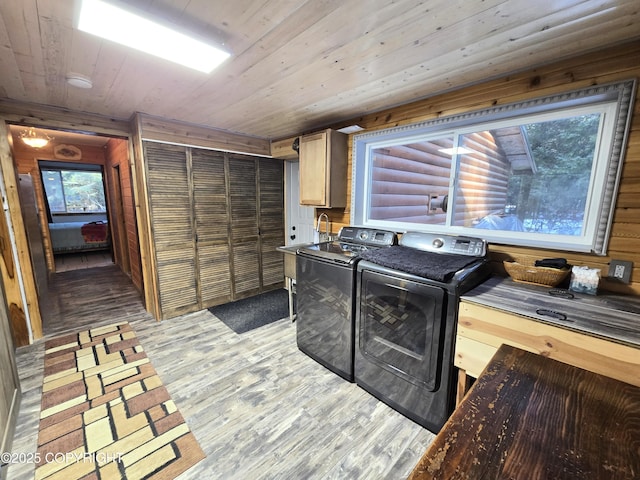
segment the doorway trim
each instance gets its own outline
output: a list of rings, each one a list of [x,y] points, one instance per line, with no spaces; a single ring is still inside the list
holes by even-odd
[[[285,245],[291,245],[312,242],[315,216],[315,208],[306,206],[300,205],[299,200],[299,162],[295,161],[285,161],[285,230]]]

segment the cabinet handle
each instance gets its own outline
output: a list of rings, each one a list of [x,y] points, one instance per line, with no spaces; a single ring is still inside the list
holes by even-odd
[[[566,314],[546,309],[537,309],[536,312],[538,315],[551,317],[561,321],[567,321],[568,319],[566,315]]]

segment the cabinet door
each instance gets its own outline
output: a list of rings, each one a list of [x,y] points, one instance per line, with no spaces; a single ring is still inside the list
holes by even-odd
[[[285,244],[284,233],[284,188],[283,184],[284,174],[284,166],[282,161],[276,160],[261,160],[258,162],[259,170],[259,213],[262,283],[262,288],[283,285],[284,278],[284,269],[283,254],[275,249]]]
[[[198,280],[198,289],[201,309],[230,301],[232,297],[229,250],[229,221],[226,180],[225,153],[194,148],[191,152],[191,164],[193,199],[193,208],[195,219]]]
[[[259,230],[257,204],[257,170],[256,159],[237,156],[230,156],[228,162],[229,193],[230,211],[230,237],[232,253],[232,279],[235,299],[246,297],[260,292],[259,247]]]
[[[320,132],[315,134],[305,135],[301,137],[299,148],[299,167],[300,201],[300,205],[323,206],[328,206],[327,189],[327,132]]]
[[[187,167],[187,149],[183,147],[145,142],[144,153],[146,161],[150,211],[157,270],[157,276],[160,307],[162,318],[170,318],[196,309],[198,304],[196,280],[195,243],[190,192],[189,173]]]

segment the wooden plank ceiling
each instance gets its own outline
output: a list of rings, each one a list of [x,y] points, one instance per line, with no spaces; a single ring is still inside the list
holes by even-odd
[[[291,136],[389,107],[640,37],[639,0],[429,0],[321,0],[132,0],[125,2],[225,43],[234,56],[210,75],[189,70],[97,38],[74,29],[74,0],[1,0],[0,5],[0,97],[127,119],[136,112],[272,139]],[[87,90],[69,86],[64,79],[71,72],[91,77],[94,88]]]

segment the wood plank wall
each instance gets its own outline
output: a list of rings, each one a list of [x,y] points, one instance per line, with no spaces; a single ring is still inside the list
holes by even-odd
[[[352,119],[332,126],[336,128],[357,124],[369,131],[403,125],[490,107],[581,88],[596,84],[602,84],[634,78],[640,79],[640,42],[636,41],[514,75],[489,81],[372,114]],[[620,187],[617,198],[612,231],[607,256],[601,256],[537,249],[492,245],[489,250],[497,272],[502,273],[501,260],[519,256],[535,258],[565,256],[573,265],[588,265],[602,270],[602,275],[606,277],[610,259],[633,260],[632,282],[629,286],[603,279],[601,285],[602,290],[640,295],[640,94],[637,93],[628,145],[626,150]],[[343,226],[350,223],[350,206],[344,209],[318,210],[328,213],[334,234]],[[349,139],[349,179],[351,175],[352,137]],[[349,184],[348,199],[352,195]]]
[[[462,198],[457,199],[464,208],[462,213],[455,212],[455,224],[470,227],[487,215],[502,212],[506,205],[508,177],[510,167],[506,156],[496,144],[494,136],[489,132],[475,132],[462,137],[462,148],[467,147],[475,152],[482,152],[482,155],[475,153],[461,155],[458,181],[463,193]],[[490,182],[486,184],[483,176],[478,175],[478,171],[490,171]]]
[[[119,238],[123,240],[123,244],[114,241],[115,263],[121,266],[124,271],[130,275],[133,284],[139,292],[143,292],[143,286],[135,209],[132,178],[130,164],[130,155],[128,142],[120,139],[112,139],[107,143],[106,156],[107,161],[106,172],[110,179],[108,183],[110,191],[110,206],[111,216],[114,220],[112,229],[114,238],[118,234]],[[115,189],[117,188],[115,167],[119,167],[120,177],[121,213],[119,206],[114,204],[117,200]],[[119,214],[114,215],[115,211]]]
[[[434,195],[444,195],[448,194],[449,178],[452,164],[451,157],[439,151],[444,148],[451,148],[451,139],[439,139],[434,141],[425,141],[418,144],[379,148],[372,151],[373,156],[371,204],[371,218],[378,220],[392,218],[402,221],[427,224],[441,224],[447,215],[443,211],[426,213],[424,206],[429,204],[429,196]]]
[[[268,140],[215,129],[208,127],[154,117],[146,114],[137,113],[134,121],[139,122],[142,138],[146,140],[152,140],[188,146],[196,146],[230,152],[236,152],[257,155],[270,156],[270,144]]]

